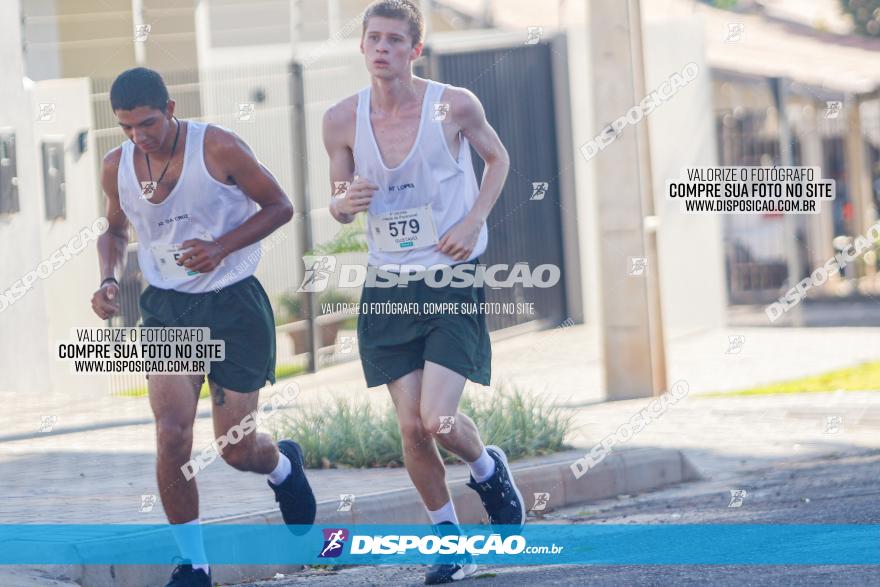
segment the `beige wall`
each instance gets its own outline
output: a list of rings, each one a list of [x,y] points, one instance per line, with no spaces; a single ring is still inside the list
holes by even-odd
[[[134,37],[134,19],[131,0],[23,0],[27,71],[28,75],[35,80],[70,77],[112,78],[122,71],[137,65]],[[143,0],[143,22],[152,27],[144,46],[145,66],[165,72],[196,68],[195,13],[196,0]]]
[[[174,71],[193,69],[197,67],[197,57],[195,31],[195,12],[197,0],[143,0],[144,9],[143,20],[152,27],[149,38],[144,45],[146,61],[144,65],[164,73]]]
[[[595,162],[586,160],[581,154],[579,148],[596,134],[597,126],[594,121],[592,60],[587,36],[588,24],[575,24],[566,30],[568,50],[570,100],[572,116],[571,121],[571,131],[574,153],[574,182],[577,202],[576,206],[579,250],[574,252],[580,261],[581,287],[581,298],[580,303],[585,322],[598,326],[601,314],[600,284],[601,276],[599,270],[598,213]],[[572,251],[565,251],[569,256]]]

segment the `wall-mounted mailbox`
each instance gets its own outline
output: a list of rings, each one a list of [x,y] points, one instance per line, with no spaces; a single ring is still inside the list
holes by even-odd
[[[45,139],[42,143],[42,161],[46,217],[47,221],[66,217],[65,170],[65,148],[63,139]]]
[[[11,214],[19,211],[18,181],[16,155],[15,133],[8,129],[0,129],[0,214]]]

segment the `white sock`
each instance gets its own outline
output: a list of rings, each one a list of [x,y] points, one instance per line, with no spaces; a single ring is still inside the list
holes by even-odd
[[[494,459],[490,456],[485,447],[484,447],[481,454],[476,461],[468,463],[471,473],[475,481],[479,483],[487,480],[494,474],[496,465]]]
[[[209,571],[209,567],[204,547],[202,531],[200,524],[200,519],[198,518],[182,524],[171,524],[172,533],[182,557],[189,560],[191,562],[193,569],[203,569],[207,575]]]
[[[276,486],[281,484],[290,474],[292,470],[292,465],[288,457],[279,451],[279,457],[278,462],[274,470],[268,476],[269,480]]]
[[[432,524],[436,525],[442,522],[451,522],[457,525],[459,524],[452,499],[436,511],[426,510],[430,518]]]

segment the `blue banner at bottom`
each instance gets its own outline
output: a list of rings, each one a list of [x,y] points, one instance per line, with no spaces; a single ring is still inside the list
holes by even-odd
[[[201,526],[139,525],[0,525],[0,564],[168,564],[179,555],[176,539],[204,539],[208,562],[215,564],[426,564],[471,555],[477,564],[693,565],[697,564],[792,565],[880,565],[880,525],[565,525],[527,524],[522,531],[463,524],[460,535],[436,536],[429,525],[286,526],[282,525],[206,524]]]

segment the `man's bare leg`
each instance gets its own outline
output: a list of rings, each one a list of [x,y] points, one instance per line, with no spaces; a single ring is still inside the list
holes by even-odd
[[[269,434],[254,431],[245,435],[237,442],[227,444],[222,451],[222,457],[228,464],[241,471],[268,474],[272,472],[279,460],[279,451]],[[259,391],[244,393],[229,390],[209,381],[211,391],[213,424],[215,437],[226,435],[233,426],[240,425],[248,414],[256,411],[258,407]]]
[[[388,384],[388,389],[395,406],[401,433],[403,454],[405,467],[425,506],[430,510],[438,510],[450,501],[450,495],[445,480],[445,468],[433,437],[423,426],[420,409],[423,369],[418,369]]]
[[[195,479],[186,480],[181,468],[192,458],[193,428],[202,376],[151,374],[148,380],[149,400],[156,422],[157,444],[157,483],[164,510],[170,524],[181,524],[199,517],[199,498]]]
[[[480,496],[492,525],[515,525],[521,528],[525,521],[525,508],[522,496],[515,483],[504,453],[499,447],[485,447],[474,423],[470,418],[457,410],[466,379],[450,369],[426,360],[422,381],[421,415],[424,426],[445,449],[457,455],[468,464],[472,478],[468,483]],[[441,420],[450,416],[454,417],[450,425],[440,428]]]
[[[196,572],[202,570],[208,578],[210,572],[204,546],[199,517],[199,498],[195,477],[187,480],[181,468],[191,460],[193,437],[193,426],[203,375],[173,375],[151,374],[148,381],[150,403],[156,420],[157,440],[157,481],[163,507],[181,556],[190,563]]]
[[[458,411],[459,402],[464,389],[465,377],[447,368],[426,360],[422,379],[420,415],[424,427],[441,446],[467,462],[472,462],[479,458],[484,448],[475,424],[468,416]],[[450,417],[455,418],[450,423],[441,428],[444,419]]]
[[[210,382],[212,401],[212,412],[215,438],[226,436],[227,441],[221,452],[222,458],[237,470],[266,474],[278,502],[284,520],[293,534],[302,535],[314,523],[316,512],[316,499],[304,473],[301,450],[297,444],[290,440],[282,440],[277,447],[270,435],[255,430],[245,433],[252,425],[244,420],[258,408],[259,390],[247,393],[232,391]],[[241,426],[241,432],[230,432],[234,426]]]

